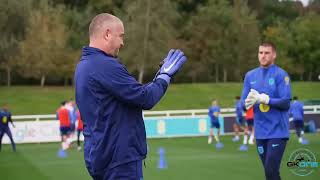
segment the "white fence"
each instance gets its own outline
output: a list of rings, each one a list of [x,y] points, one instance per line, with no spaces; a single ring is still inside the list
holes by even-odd
[[[166,117],[182,117],[180,116],[187,117],[195,117],[201,115],[207,115],[208,113],[208,109],[195,109],[193,110],[177,110],[157,111],[144,111],[143,113],[144,117],[157,117],[161,118]],[[56,120],[56,115],[54,114],[50,114],[46,115],[20,115],[14,116],[11,118],[15,121],[33,121],[52,120]],[[319,114],[320,112],[320,105],[315,105],[313,106],[304,106],[305,115],[306,114]],[[235,109],[233,108],[222,108],[221,111],[222,116],[227,117],[234,117],[235,115]]]
[[[14,139],[16,143],[30,143],[53,142],[60,142],[59,122],[56,118],[56,114],[51,114],[49,115],[25,115],[13,116],[14,123],[17,128],[12,128],[11,123],[10,126]],[[174,117],[184,117],[191,118],[196,117],[198,118],[207,117],[208,109],[196,109],[194,110],[180,110],[158,111],[144,111],[143,114],[147,121],[149,118],[154,119],[158,119]],[[305,114],[320,114],[320,106],[304,106]],[[235,117],[235,108],[224,108],[220,110],[223,117]],[[6,135],[3,140],[4,143],[9,143],[9,139]]]

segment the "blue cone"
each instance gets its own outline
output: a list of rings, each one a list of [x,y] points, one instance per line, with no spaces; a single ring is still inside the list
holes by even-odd
[[[237,138],[235,136],[232,140],[233,142],[237,142],[241,139],[239,138]]]
[[[224,146],[221,142],[217,142],[219,143],[216,143],[216,149],[220,149],[224,147]]]
[[[316,133],[317,131],[316,125],[314,121],[315,120],[311,120],[307,123],[308,125],[308,126],[310,133]]]
[[[243,144],[243,145],[240,146],[239,150],[242,151],[248,151],[248,146]]]
[[[161,147],[158,149],[159,158],[158,165],[158,169],[164,169],[168,168],[165,156],[165,149]]]
[[[310,142],[306,139],[303,139],[301,143],[303,145],[308,145],[309,143]]]
[[[67,156],[67,152],[62,149],[59,149],[57,155],[57,157],[62,158],[67,158],[68,154]]]

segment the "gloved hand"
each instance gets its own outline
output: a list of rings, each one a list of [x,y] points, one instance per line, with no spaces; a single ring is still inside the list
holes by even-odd
[[[263,93],[259,94],[259,92],[253,89],[251,89],[251,92],[253,92],[253,94],[257,100],[258,103],[267,104],[269,104],[269,101],[270,99],[268,95]]]
[[[163,79],[169,84],[171,79],[179,70],[185,62],[187,59],[184,55],[184,54],[181,50],[177,50],[171,49],[168,54],[166,58],[159,64],[160,69],[159,70],[156,74],[155,79],[159,78]]]
[[[248,109],[252,107],[253,105],[257,103],[268,104],[270,99],[268,95],[263,93],[261,94],[259,94],[259,92],[253,89],[251,89],[246,99],[245,98],[245,103],[246,109]]]
[[[250,91],[246,99],[245,100],[245,104],[246,110],[250,109],[257,101],[256,96],[252,93],[254,92]]]
[[[166,60],[166,58],[160,62],[158,66],[159,66],[160,69],[159,69],[153,79],[154,82],[158,77],[159,74],[160,76],[160,70],[162,66]],[[169,80],[168,84],[169,83],[171,78],[170,77],[167,77]]]
[[[172,77],[179,71],[182,66],[186,61],[187,59],[184,55],[184,54],[181,50],[177,50],[171,49],[168,54],[164,61],[164,62],[160,69],[160,74],[166,74],[171,77]]]

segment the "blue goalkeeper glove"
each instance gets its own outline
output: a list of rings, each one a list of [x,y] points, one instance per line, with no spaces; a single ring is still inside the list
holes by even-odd
[[[163,60],[163,64],[161,67],[159,71],[159,76],[158,74],[157,78],[161,78],[167,81],[168,85],[170,81],[170,80],[181,68],[186,61],[187,59],[183,52],[181,50],[177,50],[171,49],[168,54],[164,61]]]

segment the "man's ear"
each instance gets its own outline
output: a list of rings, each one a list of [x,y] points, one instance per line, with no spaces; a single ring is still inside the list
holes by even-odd
[[[110,37],[110,29],[106,29],[104,33],[104,36],[103,36],[105,40],[108,40]]]

